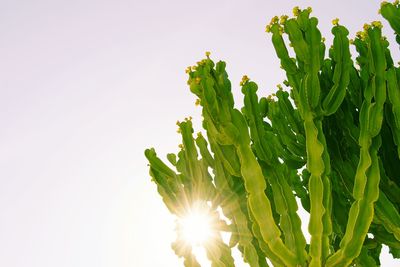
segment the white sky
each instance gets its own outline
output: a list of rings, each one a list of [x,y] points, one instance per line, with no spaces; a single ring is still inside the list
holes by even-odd
[[[145,148],[154,146],[160,156],[176,151],[180,140],[176,132],[176,120],[192,115],[198,130],[200,126],[199,110],[194,106],[195,97],[187,89],[184,68],[203,58],[205,50],[211,50],[212,58],[226,61],[237,99],[241,99],[237,85],[244,73],[259,83],[261,94],[268,94],[284,79],[268,36],[263,29],[273,15],[289,14],[294,6],[313,7],[314,15],[320,18],[321,32],[330,40],[331,20],[336,17],[354,33],[361,28],[364,22],[381,19],[377,13],[380,1],[343,0],[327,1],[216,1],[175,1],[72,0],[68,1],[40,0],[0,0],[0,255],[0,266],[15,267],[47,267],[128,266],[132,267],[181,266],[170,247],[175,235],[173,231],[173,219],[168,213],[150,180],[147,164],[143,152]],[[388,260],[383,266],[394,264]]]

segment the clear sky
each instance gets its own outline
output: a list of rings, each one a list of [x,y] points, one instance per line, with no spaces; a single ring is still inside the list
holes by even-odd
[[[143,152],[145,148],[154,146],[161,156],[176,151],[180,142],[175,121],[193,115],[195,127],[200,128],[200,114],[187,87],[184,69],[202,58],[207,50],[212,52],[212,58],[226,61],[237,100],[241,99],[237,85],[244,73],[259,84],[261,94],[270,94],[284,78],[267,33],[263,29],[273,15],[289,14],[294,6],[313,7],[314,15],[320,18],[321,30],[329,44],[331,20],[339,16],[341,24],[348,26],[352,35],[366,22],[381,19],[377,12],[381,1],[341,0],[332,1],[208,0],[199,1],[77,0],[62,1],[50,0],[0,0],[0,266],[15,267],[115,267],[129,267],[181,266],[170,247],[175,236],[173,218],[168,213],[150,180],[147,164]],[[383,266],[390,266],[390,260],[385,257]],[[392,37],[392,33],[386,26],[386,30]]]

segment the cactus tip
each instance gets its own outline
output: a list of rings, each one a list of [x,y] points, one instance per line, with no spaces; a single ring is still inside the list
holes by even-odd
[[[383,27],[381,22],[379,21],[374,21],[371,23],[372,25],[373,26],[380,29]]]
[[[300,8],[297,6],[293,8],[293,15],[297,17],[298,16],[300,12]]]
[[[271,26],[273,24],[278,23],[279,19],[278,16],[274,16],[271,20],[270,22]]]
[[[282,15],[280,18],[279,23],[283,25],[284,23],[285,25],[286,20],[287,22],[288,16],[286,15]]]
[[[240,81],[240,86],[242,86],[246,84],[249,80],[248,76],[246,75],[245,74],[242,78],[241,83]]]
[[[356,33],[356,37],[360,39],[361,40],[365,40],[366,36],[366,32],[364,31],[360,31]]]

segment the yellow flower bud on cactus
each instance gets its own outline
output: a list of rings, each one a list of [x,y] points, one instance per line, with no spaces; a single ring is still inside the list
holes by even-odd
[[[298,6],[297,6],[293,8],[293,14],[294,16],[298,16],[300,12],[300,10]]]
[[[249,79],[247,75],[244,75],[242,78],[241,83],[240,81],[240,86],[243,86]]]
[[[282,24],[284,24],[288,18],[288,16],[286,15],[282,15],[280,18],[280,19],[279,23]]]
[[[381,29],[383,27],[381,22],[379,21],[374,21],[371,23],[372,25],[373,26]]]

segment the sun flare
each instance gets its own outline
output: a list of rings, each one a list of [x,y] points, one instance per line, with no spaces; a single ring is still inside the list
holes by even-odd
[[[212,239],[213,227],[212,217],[209,211],[206,207],[200,207],[196,206],[190,210],[184,217],[180,219],[180,225],[182,233],[182,236],[185,242],[192,246],[199,246],[204,245]]]

